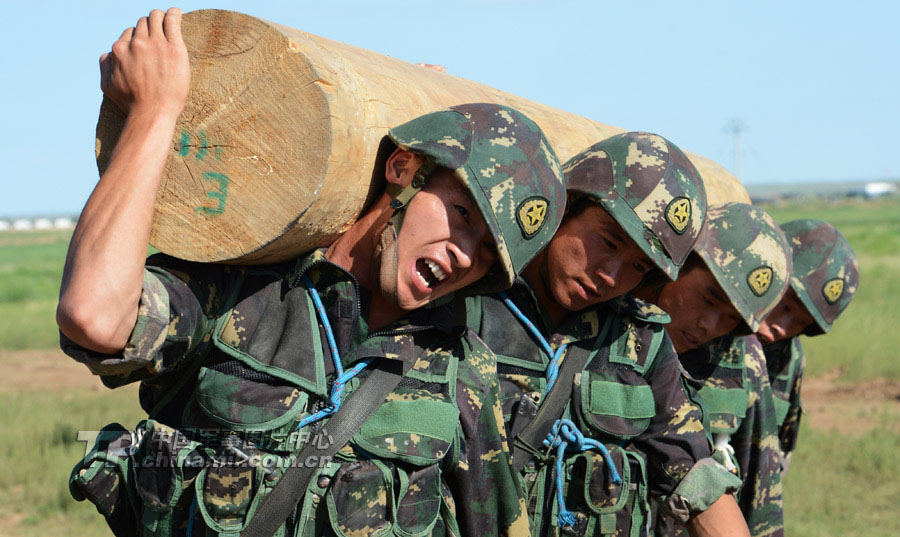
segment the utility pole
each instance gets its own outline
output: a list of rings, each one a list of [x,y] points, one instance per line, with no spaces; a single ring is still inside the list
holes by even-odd
[[[746,129],[743,123],[740,119],[735,118],[729,121],[726,127],[726,132],[730,131],[733,135],[734,155],[733,159],[734,163],[734,172],[738,180],[742,183],[741,140],[741,133]]]

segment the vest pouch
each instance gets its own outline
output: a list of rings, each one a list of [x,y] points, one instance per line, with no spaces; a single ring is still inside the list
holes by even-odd
[[[587,451],[568,456],[563,467],[565,472],[564,493],[566,508],[575,518],[574,526],[558,527],[558,515],[560,506],[556,500],[555,488],[550,487],[544,500],[550,502],[550,524],[560,535],[577,536],[615,534],[617,513],[623,508],[629,496],[630,469],[626,463],[625,451],[614,445],[607,446],[623,482],[619,485],[612,483],[602,455],[594,451]],[[552,484],[555,479],[551,464],[542,474],[545,483],[549,479]]]
[[[704,385],[698,392],[700,396],[700,403],[705,413],[708,413],[711,432],[718,434],[732,434],[737,431],[746,414],[749,398],[748,392],[742,388],[720,388],[708,385]]]
[[[133,489],[134,474],[132,470],[130,454],[133,447],[134,435],[116,422],[105,427],[100,431],[92,449],[73,469],[69,479],[69,489],[72,496],[78,501],[88,500],[94,505],[99,513],[103,515],[113,535],[117,537],[138,535],[139,500],[135,497]]]
[[[772,398],[774,399],[774,403],[776,418],[776,423],[780,429],[783,425],[788,413],[790,409],[790,402],[780,398],[776,395]]]
[[[362,535],[378,537],[391,533],[394,527],[393,521],[396,513],[396,508],[394,500],[392,470],[384,463],[376,459],[362,461],[346,462],[338,469],[325,496],[331,529],[338,535],[344,537],[356,537]]]
[[[442,481],[440,482],[441,492],[441,505],[438,519],[432,529],[432,534],[437,535],[446,535],[452,537],[461,535],[457,520],[455,504],[454,500],[448,486]]]
[[[436,523],[446,495],[449,496],[449,492],[441,482],[440,468],[436,464],[424,467],[398,471],[400,482],[399,500],[397,505],[394,534],[400,537],[423,537],[430,534]],[[448,499],[452,503],[452,496]]]
[[[597,514],[614,513],[624,508],[629,498],[631,483],[631,464],[626,452],[620,447],[609,444],[608,448],[610,456],[622,480],[622,484],[616,484],[612,481],[610,472],[601,454],[594,451],[589,451],[580,455],[584,460],[585,467],[584,492],[585,501],[590,510]]]
[[[142,434],[142,441],[134,459],[135,469],[135,488],[142,505],[140,524],[142,529],[141,534],[146,536],[169,535],[174,531],[173,520],[184,520],[193,499],[190,494],[183,494],[190,486],[208,460],[203,447],[198,443],[187,439],[183,434],[176,430],[151,420],[139,423],[138,432]]]
[[[271,490],[267,485],[277,486],[278,468],[285,466],[285,460],[275,455],[267,453],[255,448],[252,444],[236,442],[232,443],[226,437],[211,462],[200,473],[195,481],[196,507],[197,513],[193,516],[204,523],[207,529],[206,535],[237,537],[250,521],[257,508],[266,496],[263,490]],[[229,450],[228,445],[234,445],[237,449]]]
[[[304,287],[286,289],[283,282],[273,283],[273,278],[280,280],[282,276],[265,270],[257,271],[249,269],[247,280],[237,285],[232,308],[219,317],[212,339],[216,355],[238,361],[249,371],[263,374],[263,378],[272,378],[320,396],[326,396],[328,392],[325,373],[323,348],[327,354],[327,342],[321,340],[314,304]]]
[[[646,461],[644,456],[634,451],[625,450],[630,467],[629,498],[625,507],[618,515],[617,527],[626,527],[630,522],[630,531],[626,534],[632,537],[645,537],[650,534],[651,508],[648,493],[649,479],[646,468]]]
[[[451,392],[454,384],[445,380],[441,382],[427,381],[417,378],[419,373],[413,369],[401,382],[400,386],[377,408],[354,436],[352,443],[381,459],[403,462],[418,466],[426,466],[438,463],[446,454],[455,440],[459,421],[459,410]]]
[[[401,537],[415,537],[431,534],[439,520],[451,530],[456,529],[455,521],[440,517],[441,512],[454,509],[452,499],[443,485],[440,464],[454,445],[459,423],[459,409],[455,402],[456,361],[439,360],[426,365],[425,371],[414,369],[408,372],[398,387],[372,414],[353,437],[352,443],[388,468],[394,483],[388,500],[392,507],[389,530]],[[330,505],[340,497],[333,490]]]
[[[197,404],[204,414],[217,423],[237,432],[263,430],[275,433],[279,429],[292,430],[295,421],[302,418],[301,413],[305,410],[308,400],[307,392],[282,380],[262,372],[256,371],[236,359],[216,363],[200,369],[195,395]]]
[[[613,484],[609,470],[602,455],[594,451],[587,451],[570,458],[567,465],[567,481],[566,500],[567,508],[575,515],[576,523],[573,527],[559,528],[561,535],[611,535],[637,537],[646,536],[649,505],[647,500],[645,463],[641,455],[614,445],[607,445],[610,455],[622,480],[621,484]],[[554,501],[552,517],[554,527],[559,507]]]
[[[646,430],[656,413],[654,396],[651,388],[642,376],[630,368],[624,367],[611,367],[594,371],[586,370],[582,372],[580,389],[572,390],[580,400],[581,415],[589,427],[601,433],[623,440],[631,439]]]

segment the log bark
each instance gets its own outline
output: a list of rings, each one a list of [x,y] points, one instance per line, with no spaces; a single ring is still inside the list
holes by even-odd
[[[189,99],[180,117],[156,203],[151,243],[161,251],[187,260],[244,263],[277,262],[329,243],[350,226],[380,186],[372,180],[376,152],[387,129],[429,112],[466,102],[496,102],[519,109],[541,126],[563,162],[588,146],[622,130],[466,80],[239,13],[220,10],[200,10],[185,14],[182,32],[190,54],[192,77]],[[688,153],[705,180],[710,202],[750,201],[744,189],[736,179],[712,160]],[[124,116],[109,100],[103,99],[96,132],[96,156],[101,175],[124,123]]]

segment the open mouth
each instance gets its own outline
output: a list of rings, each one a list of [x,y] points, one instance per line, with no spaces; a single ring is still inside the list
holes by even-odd
[[[447,275],[441,267],[436,263],[430,260],[423,258],[419,258],[415,264],[415,274],[422,286],[428,290],[432,290],[438,287],[447,279]]]

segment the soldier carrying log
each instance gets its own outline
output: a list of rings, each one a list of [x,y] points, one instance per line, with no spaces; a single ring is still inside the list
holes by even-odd
[[[75,498],[92,500],[116,535],[245,535],[372,534],[433,535],[524,534],[529,531],[523,494],[509,460],[494,354],[457,321],[449,296],[458,290],[489,292],[509,287],[519,272],[552,237],[562,216],[566,192],[556,155],[535,123],[511,107],[469,103],[423,116],[391,129],[380,177],[387,187],[357,222],[331,246],[275,266],[241,267],[188,262],[159,254],[145,260],[154,201],[176,122],[187,97],[190,79],[187,52],[181,37],[181,11],[173,8],[166,12],[155,10],[125,31],[100,61],[102,89],[128,116],[108,166],[84,208],[66,260],[57,315],[63,349],[113,387],[141,381],[141,404],[150,416],[132,431],[117,424],[106,426],[92,450],[74,469],[69,484]]]

